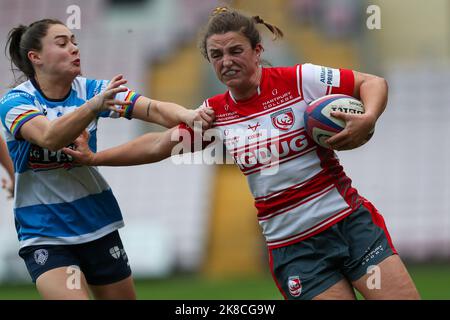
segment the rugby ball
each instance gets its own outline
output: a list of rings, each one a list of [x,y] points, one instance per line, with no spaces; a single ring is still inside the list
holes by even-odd
[[[334,117],[329,114],[333,111],[338,111],[351,114],[363,114],[365,111],[362,102],[350,96],[341,94],[335,94],[322,97],[311,102],[304,113],[304,118],[305,128],[309,136],[319,145],[326,148],[331,148],[325,141],[341,131],[345,128],[345,121]],[[364,143],[368,141],[373,136],[373,129],[372,131]]]

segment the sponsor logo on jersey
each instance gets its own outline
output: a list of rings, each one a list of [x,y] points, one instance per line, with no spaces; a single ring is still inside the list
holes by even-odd
[[[260,123],[258,122],[257,121],[256,125],[253,126],[249,124],[248,127],[248,129],[253,131],[254,133],[258,128],[259,126],[260,128]]]
[[[34,99],[34,96],[26,92],[22,91],[15,91],[17,92],[10,93],[6,95],[0,99],[0,103],[2,104],[14,99],[21,98],[32,100]]]
[[[227,146],[231,146],[236,147],[239,142],[241,137],[239,136],[233,136],[233,137],[225,139],[224,140],[224,144]]]
[[[40,265],[44,265],[45,264],[47,260],[49,255],[47,250],[45,249],[37,249],[39,250],[35,250],[34,255],[35,262]]]
[[[50,170],[60,168],[70,169],[73,168],[73,158],[69,155],[65,154],[62,150],[55,151],[51,151],[47,149],[41,147],[37,145],[31,145],[29,152],[28,166],[35,171],[44,170]],[[72,149],[76,148],[73,143],[67,147]]]
[[[338,69],[336,69],[325,67],[321,67],[319,72],[316,71],[316,81],[326,86],[339,87],[340,85],[340,74]]]
[[[290,276],[288,279],[288,286],[289,292],[292,297],[298,297],[301,295],[302,291],[302,284],[300,279],[299,276]]]
[[[278,95],[278,91],[279,90],[275,89],[271,92],[274,97],[270,99],[263,102],[262,105],[263,109],[266,110],[280,105],[294,99],[294,97],[290,91],[282,93],[283,94]]]
[[[260,140],[264,135],[260,132],[255,132],[257,133],[252,134],[248,136],[247,135],[247,139],[250,143],[251,142],[256,139]]]
[[[234,111],[231,112],[223,113],[216,114],[216,122],[228,121],[232,120],[237,119],[240,117],[238,113]]]
[[[291,108],[287,108],[289,109],[282,110],[271,115],[271,117],[272,123],[274,127],[280,130],[286,131],[290,129],[294,125],[295,119],[294,113]]]
[[[290,159],[305,152],[308,146],[308,140],[302,129],[301,131],[287,134],[284,136],[277,137],[256,143],[232,150],[229,150],[236,163],[245,174],[253,173],[255,169],[262,169],[277,163],[286,158]]]

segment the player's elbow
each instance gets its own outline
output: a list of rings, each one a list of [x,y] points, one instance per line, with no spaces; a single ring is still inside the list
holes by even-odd
[[[367,79],[366,80],[367,83],[375,84],[377,87],[381,88],[385,91],[387,92],[388,90],[388,83],[386,79],[382,77],[374,75],[369,75]]]
[[[375,94],[383,96],[387,101],[388,93],[388,89],[389,89],[387,80],[385,78],[374,75],[368,74],[362,74],[361,80],[357,96],[360,98],[363,94],[363,92],[370,94]]]
[[[44,135],[39,143],[39,146],[43,148],[47,149],[50,151],[55,152],[61,149],[66,146],[65,144],[60,141],[59,140],[57,137],[53,136]]]
[[[387,80],[384,78],[376,76],[376,78],[377,84],[380,89],[379,89],[382,94],[383,99],[384,101],[384,105],[386,106],[388,98],[388,94],[389,88]]]
[[[385,78],[376,76],[376,80],[377,80],[379,84],[386,92],[387,93],[389,88],[387,80]]]

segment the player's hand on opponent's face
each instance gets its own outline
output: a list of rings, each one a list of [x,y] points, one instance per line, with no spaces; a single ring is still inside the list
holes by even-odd
[[[95,154],[90,149],[88,144],[89,138],[89,134],[87,131],[83,131],[82,133],[74,142],[75,149],[63,148],[62,151],[66,154],[72,157],[74,161],[74,163],[83,165],[90,166],[94,164]]]
[[[89,105],[93,111],[97,112],[101,112],[107,110],[111,110],[119,113],[123,110],[115,108],[117,106],[125,106],[130,104],[132,102],[115,99],[116,93],[124,92],[128,90],[126,87],[120,87],[128,82],[123,77],[123,75],[117,75],[113,77],[106,89],[102,92],[91,99]]]
[[[211,128],[214,120],[215,120],[215,113],[213,109],[209,107],[206,107],[202,106],[194,110],[188,110],[188,115],[186,118],[185,123],[190,127],[194,129],[195,122],[196,123],[201,123],[201,128],[204,130]]]
[[[345,128],[339,133],[328,139],[325,143],[329,144],[332,149],[339,150],[348,150],[356,148],[362,145],[367,142],[368,138],[373,130],[376,122],[376,118],[368,114],[348,114],[343,112],[335,111],[330,114],[337,118],[344,120],[346,124]]]
[[[3,178],[1,179],[2,183],[2,189],[4,189],[7,191],[8,195],[7,197],[8,199],[12,199],[14,196],[14,180]]]

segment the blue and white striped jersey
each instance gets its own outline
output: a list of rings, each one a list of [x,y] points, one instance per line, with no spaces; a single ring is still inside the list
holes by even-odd
[[[0,115],[10,155],[14,164],[16,182],[14,211],[16,227],[21,247],[45,244],[75,244],[87,242],[97,239],[119,228],[124,225],[120,209],[111,189],[96,167],[80,166],[74,165],[71,158],[60,151],[52,152],[18,137],[18,133],[23,124],[37,116],[45,116],[51,121],[63,115],[74,111],[91,98],[105,89],[109,81],[101,80],[91,80],[78,76],[73,82],[71,90],[66,97],[60,100],[47,99],[33,80],[26,81],[8,92],[0,101]],[[130,119],[134,103],[139,96],[133,90],[117,94],[116,99],[132,101],[123,114]],[[92,150],[96,151],[97,118],[86,127],[90,134],[89,144]],[[107,111],[98,116],[118,118],[118,113]]]

